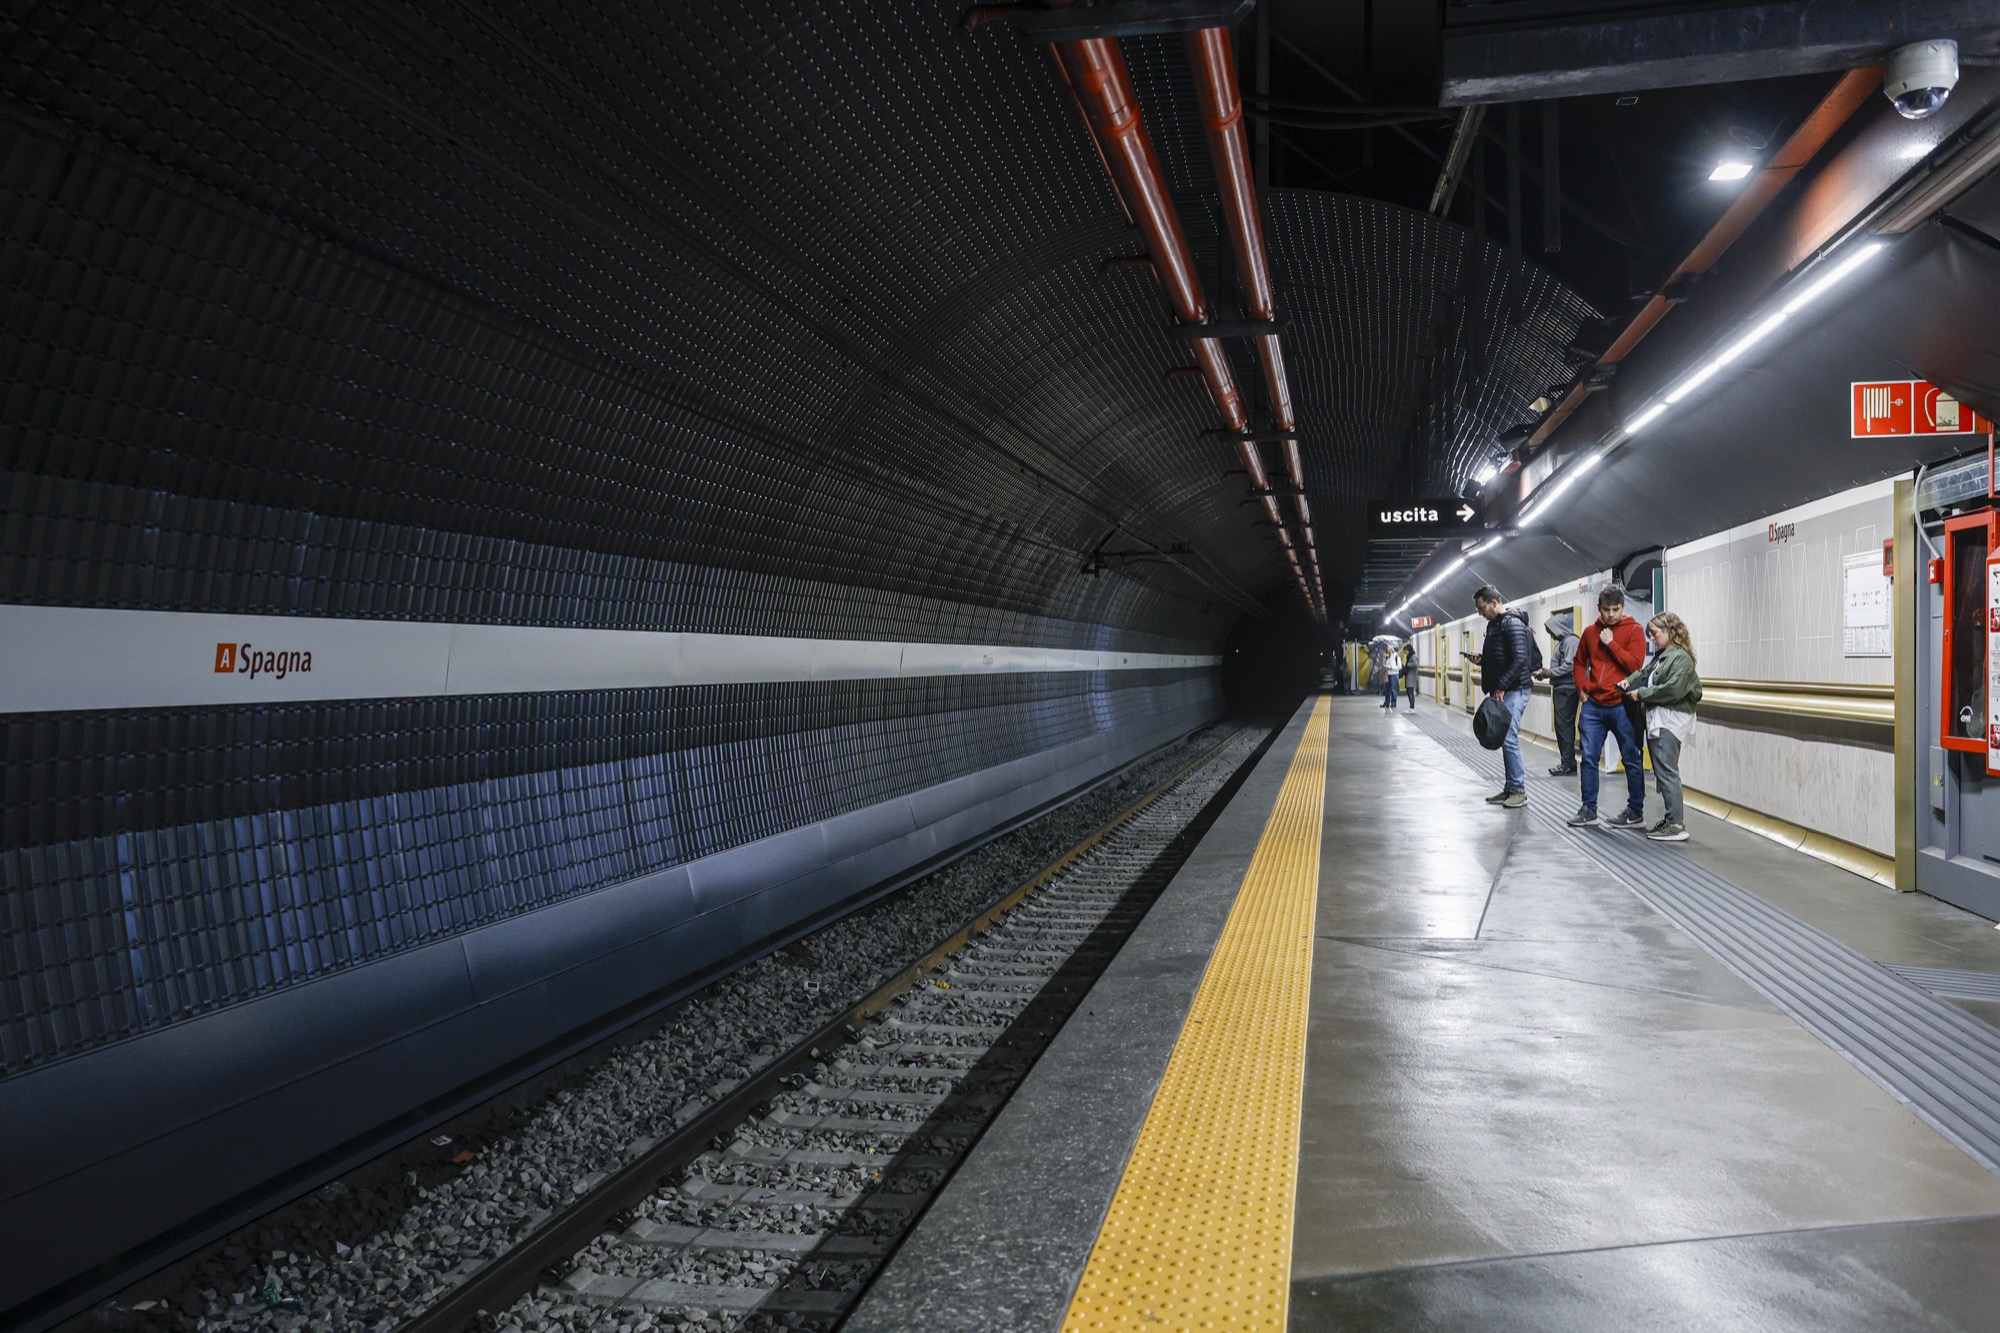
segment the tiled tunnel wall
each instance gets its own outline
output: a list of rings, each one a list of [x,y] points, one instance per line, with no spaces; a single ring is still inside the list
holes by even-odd
[[[301,74],[200,7],[139,11],[63,6],[8,15],[0,145],[0,605],[1207,654],[1254,598],[1262,548],[1083,573],[1093,545],[1168,544],[1187,514],[1234,503],[1208,460],[1191,480],[1008,453],[1039,426],[988,418],[932,364],[896,363],[901,311],[843,314],[839,291],[799,289],[728,248],[737,218],[682,218],[634,232],[632,200],[594,198],[579,180],[470,182],[487,168],[388,153],[389,122],[362,128],[328,104],[291,118],[264,99],[220,109],[153,41],[224,63],[214,87],[282,86]],[[0,1285],[0,1307],[270,1180],[697,971],[1214,717],[1221,702],[1211,669],[1180,667],[729,683],[637,689],[0,714],[0,1181],[0,1230],[33,1237]],[[511,923],[547,919],[529,963],[500,982],[474,964]],[[1119,231],[1091,198],[1067,262],[1084,274]],[[1039,251],[990,276],[990,298],[1048,265]],[[1194,418],[1147,368],[1135,373],[1155,411]],[[338,81],[280,99],[345,98]]]
[[[8,1074],[445,937],[911,793],[1092,734],[1164,736],[1202,716],[1214,696],[1207,671],[1049,674],[812,683],[4,717],[7,803],[0,863],[0,972],[0,1071]]]

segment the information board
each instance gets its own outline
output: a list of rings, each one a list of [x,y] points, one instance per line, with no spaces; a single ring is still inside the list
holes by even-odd
[[[1843,558],[1843,656],[1851,658],[1886,658],[1892,655],[1891,628],[1891,580],[1883,574],[1880,552],[1868,551],[1848,555]]]

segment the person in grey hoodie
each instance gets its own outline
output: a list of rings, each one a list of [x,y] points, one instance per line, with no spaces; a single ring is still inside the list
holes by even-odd
[[[1552,695],[1554,732],[1559,754],[1559,765],[1548,770],[1551,776],[1569,776],[1577,773],[1576,759],[1579,695],[1573,675],[1573,667],[1579,641],[1572,625],[1572,613],[1565,611],[1548,616],[1543,629],[1555,643],[1546,669],[1536,673],[1538,679],[1548,680]]]

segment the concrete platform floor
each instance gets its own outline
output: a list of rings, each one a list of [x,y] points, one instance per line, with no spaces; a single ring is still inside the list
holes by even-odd
[[[1498,785],[1369,696],[1333,700],[1293,1259],[1293,1330],[1993,1329],[2000,1326],[2000,1181],[1720,964],[1560,833],[1481,799]],[[1299,735],[1301,711],[871,1290],[848,1327],[873,1333],[1058,1329]],[[1900,894],[1698,813],[1684,853],[1880,961],[2000,972],[2000,931],[1938,901]]]
[[[1335,700],[1294,1256],[1293,1329],[1993,1328],[2000,1323],[2000,1278],[1984,1259],[2000,1236],[2000,1181],[1744,984],[1558,834],[1481,800],[1494,788],[1398,715],[1360,697]],[[1889,890],[1699,814],[1689,855],[1881,961],[2000,971],[2000,933],[1955,908]]]

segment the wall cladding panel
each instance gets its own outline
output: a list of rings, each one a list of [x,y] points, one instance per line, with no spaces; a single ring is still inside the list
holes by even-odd
[[[938,785],[1088,735],[1152,734],[1160,717],[1213,709],[1211,673],[1072,673],[375,702],[371,704],[0,718],[10,777],[0,893],[11,909],[0,1003],[0,1074],[7,1074],[421,944]],[[99,756],[135,757],[146,735],[180,735],[151,754],[168,762],[129,766],[146,790]]]

